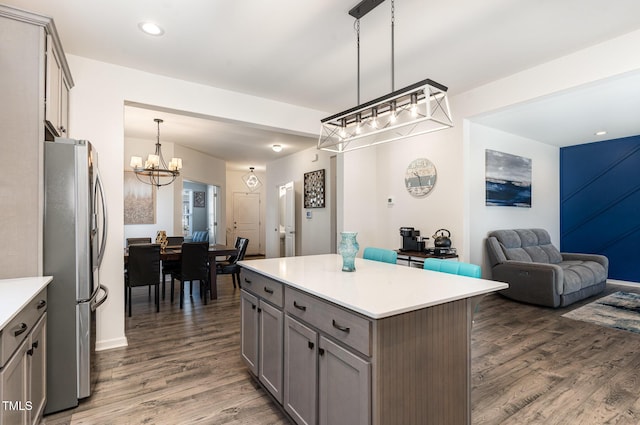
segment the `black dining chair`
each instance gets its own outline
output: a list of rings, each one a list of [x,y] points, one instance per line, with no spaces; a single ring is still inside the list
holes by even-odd
[[[249,241],[249,239],[245,238],[239,238],[236,245],[237,251],[237,255],[231,256],[227,262],[216,263],[216,274],[231,274],[234,288],[236,287],[236,279],[237,281],[238,287],[241,287],[240,278],[240,272],[241,268],[238,262],[243,260],[245,256]]]
[[[205,304],[207,303],[207,292],[209,289],[209,253],[208,255],[209,246],[208,242],[186,242],[182,244],[182,252],[179,269],[171,273],[171,302],[173,302],[174,294],[174,284],[175,280],[180,280],[180,307],[182,310],[184,303],[184,286],[185,282],[190,282],[191,287],[196,280],[200,282],[200,292]]]
[[[135,237],[133,238],[127,238],[126,240],[127,248],[131,245],[138,244],[150,244],[151,242],[151,237]]]
[[[173,272],[180,269],[180,260],[162,260],[162,299],[165,299],[165,286],[166,276],[171,274]],[[167,248],[176,247],[180,247],[184,241],[184,236],[168,236],[167,239]]]
[[[151,242],[151,237],[134,237],[130,238],[126,238],[126,245],[127,249],[130,245],[139,244],[150,244]],[[124,275],[125,281],[125,283],[128,278],[128,274],[126,266],[124,270]],[[127,291],[125,291],[125,308],[127,304]],[[149,297],[151,293],[151,287],[149,287]]]
[[[156,312],[159,312],[159,294],[160,272],[160,244],[134,244],[129,246],[129,253],[127,275],[125,282],[128,301],[128,316],[131,317],[132,311],[132,288],[140,286],[155,286],[155,292]]]

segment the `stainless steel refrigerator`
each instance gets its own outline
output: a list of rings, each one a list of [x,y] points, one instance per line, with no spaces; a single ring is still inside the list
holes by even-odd
[[[54,142],[44,142],[44,274],[54,276],[48,291],[47,347],[47,401],[45,415],[77,406],[79,400],[90,395],[95,376],[92,372],[92,358],[95,351],[95,311],[108,297],[107,289],[100,284],[99,274],[106,241],[107,221],[103,189],[97,166],[97,153],[88,141],[56,138]]]

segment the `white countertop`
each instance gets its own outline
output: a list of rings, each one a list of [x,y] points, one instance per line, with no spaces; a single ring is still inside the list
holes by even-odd
[[[42,277],[19,278],[11,279],[0,279],[0,329],[3,329],[16,315],[22,309],[45,287],[52,281],[52,276],[44,276]]]
[[[494,281],[461,276],[356,258],[356,272],[342,272],[342,256],[335,254],[318,255],[239,261],[242,266],[329,301],[374,319],[378,319],[448,302],[485,294],[508,288],[508,284]]]

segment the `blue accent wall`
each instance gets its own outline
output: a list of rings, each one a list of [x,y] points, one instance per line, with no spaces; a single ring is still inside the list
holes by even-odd
[[[561,251],[567,252],[598,253],[609,257],[609,278],[628,281],[640,282],[640,136],[625,138],[568,147],[560,149],[560,211]]]

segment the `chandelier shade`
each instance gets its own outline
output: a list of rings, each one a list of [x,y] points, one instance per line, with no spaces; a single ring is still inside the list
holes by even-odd
[[[349,14],[356,18],[358,61],[358,106],[349,109],[321,120],[321,129],[317,149],[341,153],[424,134],[453,127],[453,121],[447,94],[448,87],[429,79],[423,80],[399,90],[394,90],[394,36],[394,0],[391,3],[392,18],[391,22],[392,82],[392,92],[360,105],[360,59],[360,29],[359,19],[385,0],[364,0],[350,10]]]
[[[431,80],[427,79],[366,103],[321,120],[321,132],[317,147],[322,150],[337,152],[346,152],[374,145],[390,142],[412,136],[424,134],[452,127],[453,123],[447,95],[447,87]]]
[[[155,145],[155,153],[149,154],[143,165],[142,157],[136,156],[131,156],[130,165],[137,177],[141,182],[158,187],[169,185],[174,182],[179,175],[182,168],[182,159],[173,157],[167,166],[162,153],[160,139],[160,124],[164,120],[157,118],[153,121],[157,123],[157,141]]]

